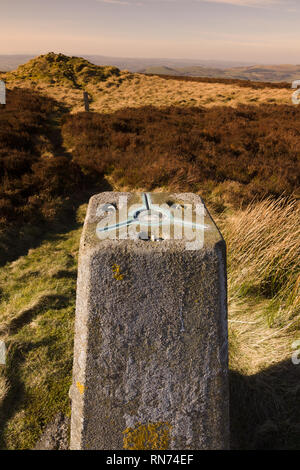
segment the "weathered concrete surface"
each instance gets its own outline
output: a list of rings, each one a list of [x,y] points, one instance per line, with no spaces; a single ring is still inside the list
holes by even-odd
[[[226,262],[225,243],[207,212],[205,216],[204,247],[197,250],[185,250],[185,240],[168,240],[158,241],[99,239],[96,235],[96,225],[105,216],[99,209],[105,203],[118,203],[119,195],[126,196],[129,204],[137,198],[129,193],[107,192],[91,197],[81,240],[78,278],[73,379],[72,390],[71,449],[227,449],[229,444],[227,337]],[[201,199],[193,194],[168,194],[170,200],[201,203]]]

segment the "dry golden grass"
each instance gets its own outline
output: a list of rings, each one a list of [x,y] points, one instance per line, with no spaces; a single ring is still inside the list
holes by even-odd
[[[1,405],[3,400],[7,394],[9,389],[8,381],[0,369],[0,407]]]
[[[234,212],[223,221],[223,233],[226,239],[229,253],[229,314],[230,336],[234,344],[232,358],[232,367],[248,375],[255,373],[262,369],[291,358],[293,341],[299,339],[300,319],[300,204],[286,199],[274,200],[271,199],[249,205],[247,209]]]
[[[109,112],[114,111],[123,107],[140,107],[145,105],[164,106],[176,105],[177,106],[205,106],[209,107],[217,105],[236,106],[239,104],[260,104],[265,103],[290,104],[291,100],[291,91],[284,89],[278,89],[266,88],[262,90],[257,90],[250,88],[244,88],[237,86],[214,83],[206,83],[184,82],[173,80],[168,80],[158,77],[149,77],[144,75],[134,74],[119,77],[120,83],[115,79],[98,88],[94,84],[87,88],[95,100],[92,105],[92,109],[99,112]]]
[[[300,353],[294,348],[300,338],[299,261],[300,247],[299,234],[300,210],[299,203],[285,200],[270,200],[250,205],[247,209],[230,214],[223,219],[223,233],[227,241],[229,266],[228,273],[229,301],[229,341],[231,449],[299,449],[300,422],[299,403],[299,366],[292,362],[292,355]]]
[[[7,80],[5,76],[2,75],[2,79],[6,80],[6,86],[8,90],[13,90],[11,89],[18,88],[31,89],[55,99],[69,108],[74,109],[79,106],[81,111],[83,111],[83,107],[82,90],[65,86],[55,85],[48,84],[41,81],[37,82],[28,80],[12,79]]]
[[[265,312],[269,304],[267,300],[263,301],[242,299],[236,295],[231,291],[229,295],[229,319],[230,369],[246,376],[252,375],[286,361],[291,362],[291,358],[293,351],[292,346],[293,342],[299,339],[299,318],[292,324],[287,323],[291,328],[270,328],[265,319]],[[298,328],[292,329],[292,326],[296,326],[298,322]]]
[[[235,107],[240,104],[260,105],[265,103],[282,104],[291,104],[291,91],[287,89],[277,89],[273,88],[255,89],[230,84],[186,82],[175,80],[166,80],[157,76],[151,76],[123,71],[119,77],[111,77],[97,84],[87,83],[84,89],[90,94],[91,100],[90,109],[95,112],[108,113],[127,107],[138,107],[149,105],[160,107],[175,105],[180,106],[203,106],[207,107],[222,105]],[[62,85],[45,83],[41,81],[21,80],[2,74],[2,78],[6,80],[8,88],[19,87],[32,88],[56,99],[72,109],[72,113],[79,112],[84,110],[82,95],[82,90]]]

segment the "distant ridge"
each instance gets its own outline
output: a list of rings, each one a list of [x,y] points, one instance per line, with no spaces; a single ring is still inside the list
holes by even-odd
[[[248,66],[253,65],[253,63],[237,61],[198,60],[184,59],[154,58],[133,58],[115,57],[100,55],[94,55],[78,54],[77,56],[83,57],[85,59],[96,65],[108,65],[115,66],[121,69],[125,69],[132,72],[139,72],[144,70],[149,67],[157,67],[164,66],[172,68],[181,67],[204,66],[202,67],[226,68],[242,66]],[[36,57],[36,55],[23,55],[19,54],[17,55],[0,55],[0,70],[5,71],[11,71],[30,60]]]
[[[0,55],[0,71],[5,72],[13,70],[20,65],[25,63],[35,57],[34,55],[25,55],[20,54],[16,55]]]
[[[85,61],[89,63],[89,67],[97,66],[108,67],[115,67],[119,69],[149,74],[160,74],[177,76],[196,77],[221,78],[237,79],[266,82],[290,82],[300,78],[300,65],[291,65],[287,64],[277,65],[255,65],[247,63],[228,61],[205,60],[173,59],[121,58],[98,55],[83,55],[83,58],[72,56],[71,58],[74,64],[76,60]],[[39,59],[31,55],[0,55],[0,71],[11,71],[22,64],[26,64],[29,61]],[[38,57],[47,57],[51,54],[57,57],[69,57],[63,54],[59,54],[49,53]],[[62,65],[62,59],[59,64]]]
[[[273,65],[268,66],[258,66],[236,67],[227,69],[202,67],[201,66],[185,67],[172,68],[163,66],[159,67],[149,67],[142,71],[148,74],[161,74],[178,76],[193,77],[223,78],[232,79],[248,80],[262,82],[290,82],[297,79],[300,79],[300,65]]]

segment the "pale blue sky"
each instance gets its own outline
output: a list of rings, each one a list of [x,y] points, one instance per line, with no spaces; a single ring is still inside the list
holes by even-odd
[[[51,51],[77,55],[84,54],[96,54],[123,57],[150,57],[228,60],[233,60],[257,63],[300,63],[300,0],[131,0],[0,0],[0,54],[39,54]]]

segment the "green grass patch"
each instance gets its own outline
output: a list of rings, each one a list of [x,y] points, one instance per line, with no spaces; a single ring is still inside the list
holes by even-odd
[[[8,350],[8,361],[6,367],[2,368],[0,386],[6,387],[6,392],[0,401],[0,441],[2,449],[28,449],[34,446],[45,425],[50,422],[57,413],[70,414],[70,406],[68,391],[71,384],[77,269],[77,257],[81,228],[79,224],[77,228],[61,234],[48,234],[40,246],[30,250],[28,254],[11,263],[7,263],[0,273],[0,337],[5,340]]]

